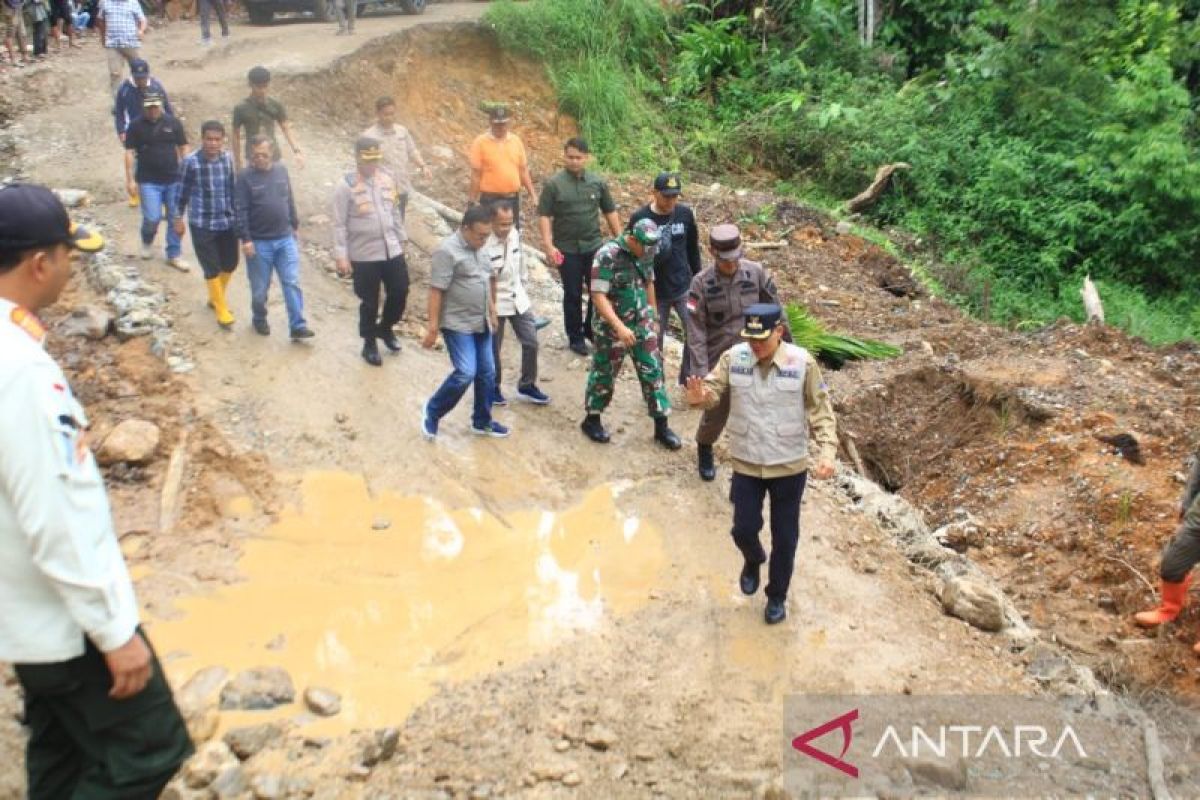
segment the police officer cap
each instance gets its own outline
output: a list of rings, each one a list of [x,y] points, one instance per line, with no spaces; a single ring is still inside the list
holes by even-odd
[[[645,218],[638,221],[630,230],[630,234],[639,242],[644,245],[651,246],[657,245],[661,237],[661,233],[657,224],[649,218]]]
[[[736,261],[741,258],[743,253],[739,227],[733,224],[721,224],[713,227],[710,231],[709,241],[718,258],[724,261]]]
[[[0,251],[17,251],[57,244],[62,244],[86,252],[96,252],[103,248],[104,242],[101,236],[78,225],[71,220],[64,206],[55,194],[44,186],[28,184],[11,184],[0,189]]]
[[[678,174],[675,173],[663,172],[656,177],[653,184],[654,189],[663,195],[669,197],[681,195],[681,182]]]
[[[744,326],[740,334],[742,338],[762,340],[768,338],[780,323],[783,311],[779,305],[768,303],[759,303],[750,306],[744,310]]]

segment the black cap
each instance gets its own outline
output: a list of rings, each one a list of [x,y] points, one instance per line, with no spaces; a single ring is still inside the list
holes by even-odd
[[[488,113],[490,123],[507,123],[510,119],[507,106],[503,105],[498,105],[490,108]]]
[[[767,339],[779,324],[782,316],[782,310],[779,305],[768,303],[759,303],[747,307],[744,311],[744,325],[740,334],[742,338],[760,340]]]
[[[0,250],[20,250],[55,244],[64,244],[85,252],[96,252],[103,248],[104,240],[98,235],[72,222],[63,204],[53,192],[44,186],[29,184],[11,184],[0,189]]]
[[[662,172],[655,179],[653,185],[654,190],[666,196],[677,196],[681,194],[681,182],[677,173]]]
[[[251,85],[261,85],[269,83],[271,79],[270,71],[266,68],[261,66],[256,66],[248,71],[248,80]]]
[[[149,77],[150,73],[150,67],[147,61],[140,58],[136,58],[130,61],[130,71],[132,76],[136,78],[142,78]]]

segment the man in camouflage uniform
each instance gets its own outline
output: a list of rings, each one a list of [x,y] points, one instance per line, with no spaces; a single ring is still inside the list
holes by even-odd
[[[593,327],[595,350],[587,384],[585,403],[587,415],[580,427],[587,437],[596,443],[607,443],[610,438],[601,421],[600,415],[610,403],[616,379],[626,352],[630,351],[649,412],[655,423],[654,439],[672,451],[681,447],[681,440],[667,425],[670,403],[665,389],[662,370],[657,351],[656,300],[654,290],[654,259],[660,232],[653,220],[644,219],[620,236],[602,246],[596,253],[592,267],[590,289],[594,310]]]

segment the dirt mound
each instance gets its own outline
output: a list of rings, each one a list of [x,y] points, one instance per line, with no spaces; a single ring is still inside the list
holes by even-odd
[[[396,99],[399,121],[411,130],[423,155],[436,170],[433,187],[420,187],[441,198],[465,197],[470,177],[465,155],[473,138],[487,129],[486,104],[504,102],[514,117],[512,128],[525,142],[535,180],[549,175],[558,168],[563,140],[577,134],[576,121],[558,111],[555,94],[540,64],[503,51],[489,29],[474,25],[436,23],[382,38],[335,62],[329,70],[290,81],[285,96],[291,105],[308,109],[321,129],[339,129],[344,132],[347,153],[354,135],[373,122],[374,103],[379,96],[390,95]],[[313,97],[325,98],[325,102],[313,104]]]

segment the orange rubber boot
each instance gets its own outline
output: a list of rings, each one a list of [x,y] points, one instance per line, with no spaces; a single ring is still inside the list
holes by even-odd
[[[1138,624],[1144,627],[1153,627],[1173,621],[1181,611],[1186,603],[1187,592],[1191,582],[1190,574],[1185,580],[1176,583],[1161,581],[1161,597],[1160,606],[1156,609],[1137,613],[1134,618]]]

